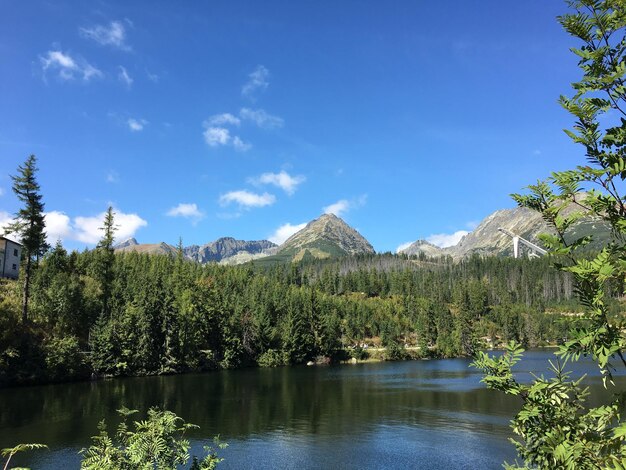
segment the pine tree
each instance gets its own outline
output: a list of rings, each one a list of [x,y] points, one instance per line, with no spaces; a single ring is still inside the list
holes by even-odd
[[[114,223],[114,215],[113,208],[109,206],[105,215],[103,226],[101,230],[105,233],[97,245],[98,257],[98,277],[101,283],[102,295],[102,315],[110,316],[110,300],[114,275],[113,269],[115,258],[113,245],[114,241],[114,234],[117,229]]]
[[[46,241],[44,206],[40,192],[40,187],[36,180],[35,175],[38,169],[36,165],[36,159],[35,155],[30,155],[24,164],[19,166],[17,176],[11,176],[13,183],[13,191],[24,206],[16,212],[14,220],[5,230],[6,234],[14,233],[21,238],[21,242],[23,246],[23,257],[25,261],[22,307],[22,322],[26,324],[28,317],[28,304],[30,293],[31,274],[33,266],[46,251],[50,248]]]

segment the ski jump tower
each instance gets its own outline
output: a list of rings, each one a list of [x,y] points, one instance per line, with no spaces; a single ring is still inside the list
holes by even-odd
[[[508,236],[512,239],[513,245],[514,258],[519,258],[519,244],[521,243],[525,246],[531,250],[529,256],[530,257],[538,257],[547,254],[547,251],[541,248],[535,244],[525,239],[520,236],[515,234],[507,229],[503,228],[497,229]]]

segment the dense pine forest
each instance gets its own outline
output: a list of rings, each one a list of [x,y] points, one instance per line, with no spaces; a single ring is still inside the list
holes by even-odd
[[[537,259],[482,258],[478,256],[456,263],[449,259],[431,259],[383,254],[275,265],[271,267],[202,265],[184,259],[180,251],[177,257],[113,252],[111,239],[105,240],[95,250],[69,253],[59,243],[45,254],[32,271],[28,320],[20,319],[23,282],[4,280],[0,285],[0,384],[5,385],[71,380],[103,376],[165,374],[260,365],[269,366],[366,358],[374,346],[386,347],[384,359],[427,356],[444,357],[472,354],[476,349],[514,339],[531,347],[564,340],[568,331],[578,320],[570,275],[552,270],[549,258]]]

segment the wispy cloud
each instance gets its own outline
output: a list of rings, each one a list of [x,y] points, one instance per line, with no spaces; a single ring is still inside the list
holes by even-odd
[[[217,114],[210,117],[205,121],[205,126],[215,126],[232,125],[239,126],[241,122],[239,118],[229,113],[223,113],[221,114]]]
[[[3,188],[1,186],[0,188],[0,196],[3,196],[5,192]]]
[[[361,195],[360,197],[351,200],[343,199],[340,200],[323,208],[323,212],[327,214],[333,214],[339,217],[353,209],[364,206],[367,201],[367,195]]]
[[[148,79],[154,83],[158,83],[160,78],[158,74],[154,73],[149,72],[151,71],[145,70],[146,75]]]
[[[126,43],[126,30],[124,24],[119,21],[113,21],[108,25],[96,25],[90,28],[84,27],[79,28],[80,36],[90,39],[103,46],[110,46],[127,51],[132,50]]]
[[[72,57],[69,53],[58,50],[49,50],[46,55],[39,57],[44,77],[44,81],[47,74],[53,72],[57,72],[59,79],[66,81],[77,79],[77,78],[87,82],[94,78],[99,78],[103,77],[103,73],[83,59],[78,57]]]
[[[240,111],[240,115],[242,119],[251,121],[261,128],[266,129],[270,129],[279,128],[283,127],[284,123],[283,119],[277,116],[272,115],[268,113],[262,109],[257,109],[255,110],[247,108],[242,108]]]
[[[231,138],[229,129],[218,127],[207,127],[203,134],[205,141],[209,146],[214,147],[225,145],[229,144]]]
[[[266,192],[262,194],[258,194],[243,190],[238,190],[229,192],[220,196],[219,201],[222,206],[226,206],[232,203],[237,203],[240,207],[245,208],[262,207],[274,204],[276,200],[275,196]]]
[[[119,66],[118,80],[123,83],[130,89],[134,81],[133,79],[128,73],[125,67],[121,66]]]
[[[118,183],[119,183],[120,179],[119,175],[116,171],[112,170],[106,174],[105,182],[113,184]]]
[[[242,140],[237,136],[235,136],[232,141],[233,146],[235,150],[242,152],[248,151],[252,146],[250,143],[247,143]]]
[[[415,242],[409,242],[403,243],[399,245],[396,249],[396,253],[399,253],[406,249]]]
[[[449,247],[456,245],[460,241],[462,237],[468,234],[469,232],[465,230],[460,230],[453,233],[449,234],[444,233],[434,234],[427,237],[426,241],[441,248]]]
[[[229,114],[224,114],[212,117],[203,124],[205,128],[203,135],[206,144],[213,148],[217,147],[231,145],[236,151],[245,152],[251,148],[251,144],[244,142],[240,137],[231,135],[230,130],[225,127],[213,125],[211,123],[211,119],[224,121],[233,118],[238,119]]]
[[[289,222],[278,227],[268,238],[268,240],[278,245],[280,245],[286,241],[289,237],[301,230],[307,225],[304,223],[293,225]]]
[[[257,177],[251,178],[248,180],[251,184],[258,185],[270,184],[279,187],[287,193],[287,194],[292,195],[296,190],[299,185],[306,181],[306,177],[301,175],[293,176],[284,171],[277,173],[264,173]]]
[[[127,120],[127,124],[129,128],[132,132],[139,132],[143,130],[148,123],[148,121],[144,119],[138,119],[130,118]]]
[[[244,97],[254,100],[257,93],[264,91],[269,87],[269,72],[267,68],[262,65],[258,65],[250,75],[248,81],[243,86],[241,92]]]
[[[194,225],[203,218],[204,218],[205,214],[201,211],[199,209],[196,203],[181,203],[176,206],[170,209],[166,214],[167,216],[174,217],[181,217],[186,218],[191,220]]]

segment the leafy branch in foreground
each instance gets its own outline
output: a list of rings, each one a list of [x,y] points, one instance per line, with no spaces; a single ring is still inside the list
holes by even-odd
[[[569,339],[556,355],[565,360],[577,360],[582,356],[592,358],[600,368],[605,386],[614,386],[613,375],[617,363],[626,366],[623,315],[610,315],[608,298],[612,292],[624,293],[626,274],[626,199],[622,194],[626,177],[626,86],[624,82],[626,71],[626,0],[575,0],[567,3],[575,11],[558,18],[561,24],[569,34],[582,41],[582,47],[571,50],[578,56],[583,75],[580,81],[573,84],[575,94],[570,99],[561,95],[560,104],[576,118],[573,129],[565,131],[571,139],[584,147],[588,164],[570,170],[553,173],[548,180],[529,186],[530,194],[513,196],[519,205],[539,211],[553,231],[541,236],[557,269],[573,274],[578,299],[585,308],[586,326],[572,332]],[[528,467],[577,469],[584,468],[626,469],[626,423],[621,422],[622,403],[618,394],[610,404],[590,409],[585,402],[589,392],[581,385],[584,378],[572,381],[559,362],[551,365],[553,378],[536,377],[531,385],[523,385],[515,380],[510,368],[521,359],[521,349],[513,342],[503,357],[491,358],[481,353],[473,364],[487,374],[483,380],[488,387],[522,397],[522,409],[512,422],[513,430],[522,440],[514,441],[519,455]],[[591,258],[580,255],[580,250],[591,242],[592,235],[578,236],[575,229],[582,217],[610,225],[612,238],[597,255]]]
[[[81,451],[84,455],[80,468],[87,470],[132,470],[155,469],[164,470],[177,469],[189,462],[191,443],[184,435],[188,431],[199,427],[186,422],[172,412],[151,408],[148,412],[147,419],[134,422],[132,427],[128,425],[127,419],[138,411],[122,408],[119,412],[123,419],[118,427],[115,438],[109,437],[104,420],[99,425],[99,434],[92,437],[93,443],[89,448]],[[223,459],[218,457],[215,448],[208,446],[204,446],[206,454],[201,460],[194,456],[190,468],[192,470],[213,470]],[[224,449],[228,445],[215,438],[216,449]]]
[[[48,448],[46,445],[34,443],[27,444],[19,444],[11,448],[5,448],[0,450],[0,456],[7,458],[3,470],[9,469],[9,464],[12,458],[16,453],[31,450],[41,449]],[[12,470],[20,470],[20,469],[12,466]]]

